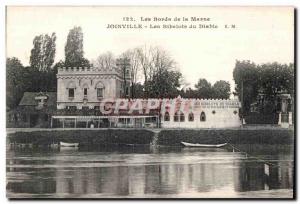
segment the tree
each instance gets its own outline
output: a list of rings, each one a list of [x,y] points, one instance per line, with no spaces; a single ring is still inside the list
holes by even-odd
[[[135,83],[137,84],[134,84],[134,92],[135,90],[134,94],[134,98],[143,98],[145,97],[144,92],[144,88],[143,84],[139,83]]]
[[[212,98],[219,99],[229,99],[230,95],[230,83],[226,81],[222,80],[218,80],[220,81],[215,82],[212,88],[212,92],[213,96]]]
[[[147,96],[149,92],[149,88],[148,85],[150,80],[151,82],[151,77],[152,69],[151,71],[152,66],[150,66],[150,61],[152,53],[152,47],[148,48],[145,45],[144,47],[136,48],[137,52],[137,57],[138,57],[141,68],[143,74],[144,80],[144,88],[145,96]]]
[[[200,98],[207,98],[205,99],[211,98],[213,94],[212,93],[212,89],[211,85],[206,79],[202,78],[201,77],[198,81],[198,82],[195,86],[197,92],[197,96]]]
[[[93,64],[94,64],[95,67],[98,67],[102,69],[110,69],[116,66],[116,60],[112,52],[108,51],[108,52],[102,54],[98,56],[96,60],[95,60]]]
[[[294,95],[294,64],[288,64],[290,65],[275,63],[268,63],[257,65],[249,61],[237,61],[233,72],[233,76],[236,84],[236,93],[239,97],[242,102],[242,109],[243,113],[248,113],[250,109],[250,104],[256,101],[259,93],[264,95],[264,99],[266,99],[269,107],[268,109],[268,113],[274,112],[276,110],[275,105],[277,98],[278,94],[282,93],[286,93]]]
[[[191,88],[187,88],[189,89],[181,89],[179,94],[184,98],[197,98],[198,96],[198,95],[197,91]]]
[[[164,69],[166,70],[162,70],[159,72],[155,73],[151,81],[147,81],[149,83],[144,85],[149,87],[149,90],[148,97],[159,98],[172,98],[178,96],[179,92],[180,83],[180,79],[182,75],[179,71],[173,70],[168,70]]]
[[[140,90],[135,90],[141,87],[136,87],[136,85],[139,86],[137,83],[139,77],[139,73],[141,70],[141,62],[139,56],[139,52],[140,52],[138,48],[133,48],[135,49],[130,49],[124,52],[121,56],[122,58],[126,58],[130,60],[130,67],[131,85],[131,98],[137,98],[137,94],[139,94],[135,92]]]
[[[176,63],[171,57],[167,51],[159,47],[151,48],[147,51],[143,52],[147,53],[142,56],[141,64],[144,64],[143,73],[145,77],[144,87],[146,92],[146,97],[174,97],[178,95],[179,91],[180,83],[182,75],[179,71],[177,71]]]
[[[49,34],[36,36],[33,41],[33,48],[31,51],[30,62],[30,66],[36,70],[43,71],[49,71],[54,62],[56,47],[55,40],[56,42],[56,36],[53,32],[51,36],[47,35]]]
[[[77,27],[75,26],[74,28],[70,30],[67,37],[67,41],[65,47],[65,66],[74,67],[89,67],[91,66],[90,62],[86,59],[84,58],[83,43],[83,35],[81,27]]]
[[[233,77],[236,84],[235,93],[239,98],[242,104],[242,113],[250,111],[250,107],[251,103],[255,102],[257,98],[259,87],[260,74],[256,64],[252,62],[248,61],[236,61],[235,67],[233,73]]]
[[[22,97],[25,86],[25,82],[23,78],[23,70],[24,68],[22,64],[19,59],[18,59],[14,57],[10,58],[7,58],[6,63],[6,72],[7,70],[6,79],[6,104],[8,108],[15,108],[18,104]]]
[[[274,62],[276,63],[271,63],[259,65],[258,67],[260,75],[258,84],[259,82],[260,91],[264,93],[265,94],[267,99],[274,99],[278,94],[279,93],[285,92],[289,94],[293,94],[294,86],[294,68],[293,64],[285,65],[287,64],[281,64]]]

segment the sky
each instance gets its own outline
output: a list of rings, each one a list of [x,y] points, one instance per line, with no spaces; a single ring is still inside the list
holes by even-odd
[[[84,38],[84,56],[91,61],[101,54],[110,51],[117,56],[128,49],[143,46],[158,46],[166,50],[176,62],[187,84],[193,88],[199,78],[205,78],[212,84],[219,80],[225,80],[230,82],[232,92],[235,88],[232,74],[236,60],[250,60],[257,64],[273,62],[290,63],[294,61],[294,19],[292,7],[184,7],[169,6],[161,7],[107,7],[103,6],[75,7],[59,7],[53,6],[49,7],[43,6],[36,7],[8,6],[7,10],[6,29],[6,57],[18,57],[25,66],[29,65],[30,52],[33,46],[32,42],[34,37],[41,34],[50,34],[55,31],[57,37],[56,44],[56,54],[55,61],[64,60],[64,48],[69,30],[76,26],[82,26]],[[150,24],[154,25],[171,24],[181,25],[216,24],[218,29],[149,29]],[[140,24],[148,27],[141,29],[107,29],[107,24],[129,24]],[[167,17],[171,18],[172,22],[142,22],[140,17],[152,19],[156,17],[162,18]],[[191,22],[190,17],[199,17],[210,18],[210,22]],[[188,18],[189,22],[173,22],[174,17],[180,18],[184,17]],[[123,17],[131,17],[136,20],[132,22],[122,21]],[[230,26],[235,24],[235,28],[225,28],[225,24]]]

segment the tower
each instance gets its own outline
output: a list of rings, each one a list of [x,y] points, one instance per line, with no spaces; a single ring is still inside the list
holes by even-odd
[[[131,74],[130,63],[130,59],[128,58],[118,58],[116,64],[118,66],[121,71],[122,75],[121,95],[121,97],[128,98],[129,98],[131,93],[130,89],[131,83]]]

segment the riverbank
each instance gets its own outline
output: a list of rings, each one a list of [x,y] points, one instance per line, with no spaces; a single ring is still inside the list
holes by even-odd
[[[294,140],[294,131],[292,130],[280,128],[273,128],[271,129],[214,129],[192,130],[162,130],[159,134],[158,140],[158,144],[163,145],[179,145],[181,141],[184,141],[192,143],[217,144],[223,143],[225,142],[233,144],[293,144]]]
[[[120,145],[125,144],[147,145],[152,144],[163,146],[179,146],[182,141],[194,143],[215,144],[227,142],[233,144],[293,144],[294,140],[294,130],[276,127],[260,127],[251,126],[246,128],[208,129],[124,129],[44,129],[8,129],[7,132],[8,138],[7,142],[15,144],[49,145],[59,143],[60,141],[72,143],[77,142],[83,146],[116,144]]]

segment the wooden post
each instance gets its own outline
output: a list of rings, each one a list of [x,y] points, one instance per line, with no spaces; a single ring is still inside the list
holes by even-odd
[[[62,121],[63,119],[63,129],[65,126],[65,119],[63,117]]]
[[[53,118],[51,117],[50,127],[52,128],[53,126]]]
[[[75,117],[74,121],[75,125],[74,123],[74,128],[78,127],[77,126],[76,122],[77,124],[77,119]]]

